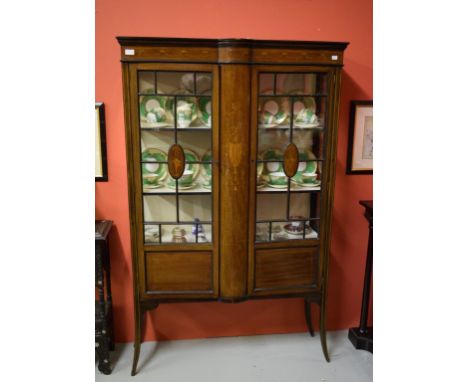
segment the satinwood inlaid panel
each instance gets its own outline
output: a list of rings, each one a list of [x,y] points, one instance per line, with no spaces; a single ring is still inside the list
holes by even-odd
[[[213,283],[212,276],[212,257],[210,252],[155,252],[153,253],[146,253],[146,287],[148,292],[154,291],[167,292],[202,291],[208,291],[212,290]]]
[[[276,290],[297,287],[316,287],[318,280],[318,247],[312,247],[310,248],[296,248],[268,249],[256,250],[255,257],[255,272],[254,291],[269,290]]]
[[[296,173],[298,166],[299,155],[297,147],[294,143],[290,143],[287,147],[284,153],[284,169],[285,175],[289,177],[293,177]]]

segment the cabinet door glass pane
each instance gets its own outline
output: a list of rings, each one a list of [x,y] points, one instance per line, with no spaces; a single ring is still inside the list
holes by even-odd
[[[138,71],[138,103],[140,131],[142,188],[143,194],[143,221],[145,228],[144,238],[145,244],[152,245],[175,243],[202,243],[211,242],[212,206],[212,128],[211,124],[212,106],[212,73],[204,72],[170,71]],[[177,144],[183,149],[185,165],[182,175],[176,179],[169,172],[170,163],[169,152],[172,146]]]
[[[257,223],[256,242],[262,242],[314,238],[318,238],[319,230],[320,208],[323,165],[325,159],[324,150],[327,130],[326,125],[328,99],[327,94],[327,73],[304,73],[266,72],[259,74],[258,80],[257,139],[257,190],[256,219]],[[297,150],[299,163],[295,174],[286,175],[289,159],[284,155],[291,145]]]

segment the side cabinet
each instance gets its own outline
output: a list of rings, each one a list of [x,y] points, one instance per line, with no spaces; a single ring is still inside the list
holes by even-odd
[[[117,37],[121,46],[125,115],[135,308],[135,342],[132,375],[136,374],[145,312],[163,303],[178,301],[218,301],[240,302],[251,298],[300,297],[304,299],[305,315],[310,332],[314,334],[310,313],[310,303],[320,305],[320,329],[322,349],[328,362],[325,332],[325,309],[335,166],[340,80],[343,56],[347,43],[327,42]]]

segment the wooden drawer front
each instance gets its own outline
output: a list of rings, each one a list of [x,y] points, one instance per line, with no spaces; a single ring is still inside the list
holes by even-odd
[[[318,272],[318,247],[310,247],[308,248],[265,249],[256,251],[255,262],[255,291],[284,289],[299,288],[314,288],[317,286]]]
[[[211,252],[190,252],[180,253],[172,252],[162,253],[159,252],[155,253],[146,253],[146,292],[194,292],[198,291],[205,292],[211,292],[213,288],[212,277],[212,256]]]

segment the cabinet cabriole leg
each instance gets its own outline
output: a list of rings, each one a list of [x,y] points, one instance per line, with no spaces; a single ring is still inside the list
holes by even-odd
[[[139,358],[141,346],[142,327],[142,323],[144,316],[144,311],[142,314],[141,310],[141,306],[138,306],[135,313],[135,329],[134,352],[133,363],[132,367],[131,376],[135,376]]]
[[[311,302],[306,297],[304,300],[304,305],[305,317],[308,329],[311,336],[314,337],[315,333],[314,335],[313,323],[311,317]]]
[[[327,345],[326,332],[325,323],[326,319],[325,308],[325,299],[322,299],[321,303],[320,304],[320,337],[322,349],[325,358],[327,362],[330,362]]]

